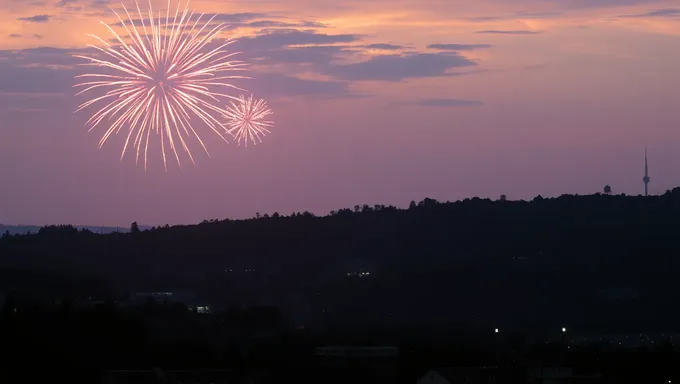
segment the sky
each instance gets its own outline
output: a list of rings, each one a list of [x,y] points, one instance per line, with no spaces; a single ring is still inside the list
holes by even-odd
[[[276,125],[260,145],[244,147],[225,143],[200,124],[196,125],[210,152],[210,157],[192,146],[197,165],[168,163],[167,172],[157,151],[149,154],[149,167],[136,166],[134,156],[120,157],[125,135],[118,135],[98,149],[104,127],[88,132],[85,123],[95,110],[73,111],[88,97],[75,95],[73,77],[86,71],[73,56],[95,42],[87,33],[109,38],[99,20],[113,24],[120,2],[101,0],[0,0],[0,224],[62,224],[128,226],[133,221],[149,225],[197,223],[207,219],[244,218],[259,214],[309,211],[318,214],[358,204],[404,206],[427,197],[447,202],[471,197],[519,199],[600,192],[607,183],[615,193],[643,193],[644,149],[648,146],[652,194],[680,185],[680,1],[639,0],[194,0],[189,7],[230,25],[223,37],[240,37],[231,47],[248,64],[250,80],[238,80],[238,85],[268,101]],[[166,9],[166,0],[152,0],[155,9]]]

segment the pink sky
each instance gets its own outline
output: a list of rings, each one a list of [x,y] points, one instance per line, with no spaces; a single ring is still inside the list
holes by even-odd
[[[289,0],[194,0],[191,7],[206,13],[217,13],[244,38],[234,45],[252,64],[252,80],[242,86],[269,101],[277,125],[261,145],[245,148],[222,143],[217,136],[204,134],[212,159],[195,149],[197,167],[187,164],[181,171],[172,161],[166,173],[159,155],[150,157],[149,170],[135,166],[133,155],[119,161],[123,138],[117,137],[98,150],[102,129],[88,133],[84,124],[92,111],[72,113],[83,98],[74,97],[72,76],[83,71],[69,55],[91,41],[85,34],[107,35],[98,21],[114,22],[106,0],[0,0],[0,224],[70,224],[128,226],[133,220],[147,225],[196,223],[205,219],[254,217],[255,213],[310,211],[320,214],[357,204],[390,204],[401,206],[427,197],[452,201],[472,196],[518,199],[599,192],[608,183],[615,193],[642,194],[644,145],[648,145],[652,194],[680,185],[680,107],[680,1],[627,0]],[[166,1],[154,1],[154,8],[165,9]]]

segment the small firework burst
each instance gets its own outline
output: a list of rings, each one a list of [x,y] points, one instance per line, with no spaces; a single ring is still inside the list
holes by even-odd
[[[272,121],[266,121],[265,118],[273,113],[268,107],[266,101],[262,99],[254,100],[252,95],[248,98],[242,95],[236,101],[232,101],[230,106],[227,107],[224,116],[227,120],[226,129],[234,138],[240,146],[242,140],[247,148],[249,139],[255,146],[259,141],[261,144],[263,137],[270,133],[270,129],[275,125]]]

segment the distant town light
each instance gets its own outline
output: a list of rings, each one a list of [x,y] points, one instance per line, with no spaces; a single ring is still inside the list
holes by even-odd
[[[495,330],[495,333],[499,333],[499,329],[497,327]]]

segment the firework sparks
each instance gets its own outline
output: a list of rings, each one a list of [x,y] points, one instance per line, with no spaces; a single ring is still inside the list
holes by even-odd
[[[76,112],[102,101],[108,103],[96,112],[87,122],[90,131],[104,122],[110,123],[99,143],[100,148],[113,135],[128,127],[127,137],[121,155],[121,161],[131,143],[136,150],[137,161],[144,146],[144,166],[146,170],[150,134],[153,130],[160,138],[163,163],[167,171],[166,142],[181,168],[177,140],[195,165],[194,159],[186,140],[194,136],[209,156],[206,146],[190,122],[192,118],[200,120],[225,141],[224,128],[218,119],[212,115],[225,115],[226,111],[220,107],[222,98],[237,99],[225,93],[226,89],[242,90],[229,82],[234,79],[244,79],[248,77],[229,75],[233,71],[244,70],[242,62],[231,60],[236,53],[225,49],[236,40],[230,38],[214,49],[205,48],[227,27],[223,23],[210,28],[214,16],[201,25],[202,14],[195,18],[187,2],[182,12],[180,2],[173,16],[170,12],[170,0],[165,15],[159,12],[156,17],[149,0],[148,17],[144,17],[137,2],[138,20],[134,20],[123,4],[126,20],[113,10],[126,34],[122,37],[107,24],[100,21],[113,36],[116,46],[94,35],[88,35],[100,42],[103,46],[87,45],[98,52],[91,57],[74,55],[88,61],[84,66],[93,66],[111,73],[97,73],[85,74],[75,77],[88,79],[74,87],[85,87],[78,95],[99,88],[105,89],[106,93],[81,104]]]
[[[252,141],[255,146],[257,144],[256,140],[262,142],[261,138],[270,133],[269,128],[273,128],[273,122],[264,120],[265,118],[273,113],[268,107],[266,101],[261,99],[255,101],[252,95],[247,100],[242,94],[237,101],[232,101],[224,116],[227,120],[227,131],[232,135],[239,145],[242,140],[247,148],[248,140]]]

